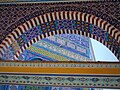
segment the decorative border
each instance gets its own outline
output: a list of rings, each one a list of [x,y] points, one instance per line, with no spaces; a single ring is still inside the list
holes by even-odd
[[[15,75],[9,74],[0,74],[0,84],[7,84],[22,85],[35,85],[42,86],[40,85],[49,86],[62,86],[77,87],[82,87],[103,88],[120,88],[120,77],[118,76],[108,76],[106,75],[107,76],[98,75],[100,76],[96,75],[73,75],[75,76],[71,75],[55,75],[51,74],[47,75],[42,74],[38,75],[25,75],[13,74]]]
[[[22,25],[21,25],[17,28],[11,33],[8,36],[1,44],[0,47],[0,51],[1,51],[0,55],[2,55],[5,51],[12,43],[17,37],[21,35],[28,30],[41,24],[47,22],[55,20],[68,19],[76,20],[80,20],[91,23],[92,24],[97,26],[106,31],[119,42],[120,40],[120,36],[119,38],[120,33],[118,29],[117,29],[113,26],[111,25],[107,22],[93,15],[88,14],[80,12],[70,11],[63,11],[59,12],[47,13],[34,18],[28,21]],[[65,31],[67,30],[64,30],[60,31],[62,30],[58,31],[60,30],[53,32],[49,32],[45,34],[39,36],[35,38],[29,42],[18,51],[15,56],[15,59],[17,59],[20,54],[21,53],[28,47],[33,43],[34,43],[41,39],[42,38],[53,35],[63,33],[61,32]],[[91,34],[81,31],[74,30],[70,31],[68,29],[68,32],[72,33],[73,32],[75,34],[79,34],[89,37],[93,38],[101,42],[106,46],[119,58],[119,53],[115,53],[117,52],[106,42],[100,38]]]
[[[65,68],[70,68],[68,67],[73,68],[73,67],[76,68],[120,68],[120,64],[118,63],[91,63],[93,62],[89,63],[85,62],[87,63],[84,62],[82,63],[78,62],[74,63],[75,62],[71,63],[73,62],[49,62],[45,61],[47,62],[0,62],[0,67],[50,67]]]

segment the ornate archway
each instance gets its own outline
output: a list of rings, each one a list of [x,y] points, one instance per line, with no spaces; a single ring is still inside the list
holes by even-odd
[[[94,39],[95,39],[102,43],[112,51],[117,57],[119,60],[119,48],[120,36],[119,38],[120,33],[118,29],[117,29],[112,25],[100,18],[93,15],[92,15],[85,13],[74,11],[58,11],[60,12],[55,12],[47,13],[37,16],[39,17],[34,17],[26,22],[19,26],[8,35],[3,41],[0,46],[1,50],[1,56],[2,56],[7,48],[12,44],[16,45],[15,47],[19,48],[14,51],[15,52],[14,59],[17,59],[20,53],[21,53],[28,47],[39,40],[43,38],[57,34],[67,33],[72,34],[78,34],[93,38]],[[39,29],[36,29],[37,28]],[[33,36],[30,36],[31,35]]]
[[[45,3],[29,3],[5,4],[0,4],[0,31],[0,59],[10,46],[14,46],[13,50],[14,60],[18,58],[19,55],[31,45],[41,39],[52,35],[65,33],[72,34],[77,34],[82,35],[93,38],[102,43],[106,46],[116,55],[119,60],[120,58],[120,33],[119,28],[120,30],[119,15],[119,7],[120,1],[88,1],[86,2],[67,2]],[[119,79],[120,71],[120,66],[118,62],[114,63],[106,62],[108,63],[98,62],[25,62],[17,61],[19,62],[13,61],[0,61],[0,84],[16,84],[20,85],[24,84],[28,85],[63,86],[88,87],[101,88],[99,87],[106,88],[120,88],[120,77]],[[53,81],[51,81],[54,80],[54,84]]]

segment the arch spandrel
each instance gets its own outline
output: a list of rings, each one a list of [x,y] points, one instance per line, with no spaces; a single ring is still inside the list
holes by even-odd
[[[15,55],[16,59],[19,55],[21,53],[28,47],[39,40],[39,39],[56,34],[68,33],[73,34],[71,33],[78,34],[93,38],[99,41],[109,48],[119,59],[119,52],[117,51],[119,48],[119,41],[120,39],[119,34],[120,34],[119,30],[115,28],[115,27],[111,25],[107,22],[93,15],[88,14],[80,12],[72,11],[61,11],[57,12],[47,13],[31,19],[23,24],[19,26],[11,33],[8,36],[2,43],[0,46],[1,48],[1,54],[5,53],[4,52],[13,42],[14,41],[18,42],[17,39],[23,36],[25,36],[24,33],[27,33],[30,29],[34,28],[39,25],[39,29],[41,29],[38,33],[37,37],[36,35],[29,41],[21,46],[19,45],[17,46],[21,49],[19,50],[17,50]],[[84,25],[82,25],[86,28],[87,26],[84,26],[86,25],[90,26],[86,30],[82,28],[79,28],[79,26],[81,23],[86,24]],[[61,24],[64,23],[66,21],[70,22],[69,23],[66,28],[64,25],[65,24],[63,24],[64,28],[60,28]],[[99,32],[100,31],[101,34],[105,34],[107,37],[101,35],[101,37],[97,32],[97,34],[92,31],[96,31],[98,29]],[[76,26],[70,27],[68,27],[72,24]],[[110,36],[113,39],[109,39]],[[96,27],[97,29],[95,29]],[[24,39],[23,41],[25,41]],[[44,28],[41,28],[42,27]]]

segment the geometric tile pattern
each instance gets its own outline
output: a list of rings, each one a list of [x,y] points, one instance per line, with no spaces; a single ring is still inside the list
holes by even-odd
[[[101,38],[106,41],[108,41],[109,37],[107,36],[109,35],[108,32],[104,31],[99,28],[95,26],[94,25],[92,30],[91,30],[93,34]]]
[[[15,89],[12,89],[12,90],[15,90],[15,89],[17,90],[96,90],[92,88],[90,89],[89,88],[80,88],[80,87],[54,87],[54,86],[34,86],[34,85],[33,86],[32,85],[7,85],[5,86],[5,85],[3,85],[4,87],[3,88],[0,88],[0,89],[4,90],[5,89],[5,90],[11,90],[10,88],[13,88],[14,87]],[[2,86],[1,84],[0,87]],[[16,89],[17,88],[17,89]]]
[[[91,46],[89,39],[90,38],[79,36],[81,35],[71,34],[61,34],[59,35],[51,36],[38,41],[39,42],[34,43],[33,45],[29,47],[22,53],[20,55],[18,59],[18,60],[22,60],[26,61],[27,59],[27,61],[32,60],[39,58],[40,60],[40,58],[45,61],[47,60],[48,61],[65,61],[65,59],[56,57],[59,56],[61,56],[65,58],[67,58],[67,60],[78,61],[87,61],[94,60],[94,58],[92,58],[92,54],[91,52],[90,54],[91,50],[89,47]],[[61,44],[61,48],[60,46]],[[51,57],[53,58],[50,58]]]
[[[38,35],[40,35],[41,32],[40,32],[41,29],[39,28],[40,26],[34,28],[28,31],[23,34],[25,37],[24,37],[26,39],[26,42],[28,42],[33,39],[34,37],[37,37]],[[25,41],[25,40],[24,41]]]
[[[62,30],[66,29],[75,30],[88,32],[99,37],[105,41],[108,41],[109,40],[109,36],[108,32],[102,30],[98,27],[91,24],[87,23],[83,21],[73,20],[55,20],[57,21],[47,22],[31,29],[27,31],[20,36],[19,35],[16,39],[17,44],[18,42],[19,48],[21,48],[26,45],[29,41],[32,45],[33,42],[37,42],[35,41],[32,42],[32,39],[37,38],[35,37],[42,35],[40,34],[45,34],[46,32],[50,32],[62,29]],[[70,32],[66,32],[66,34],[67,33],[68,33]],[[118,44],[116,47],[117,49]],[[65,33],[65,32],[65,31],[62,32]],[[77,34],[76,31],[75,34]],[[15,43],[11,44],[14,45],[14,44]],[[114,42],[113,39],[112,41]]]
[[[62,38],[66,38],[68,40],[73,41],[76,45],[83,46],[86,48],[89,48],[89,39],[86,37],[74,34],[62,34],[54,36],[50,37],[47,38],[53,38],[53,42],[54,41],[54,37],[57,37],[55,36]],[[66,41],[66,43],[67,43],[67,42]],[[64,44],[63,43],[63,45],[64,45]]]
[[[119,60],[120,58],[120,25],[119,21],[120,17],[119,13],[120,11],[119,6],[120,2],[117,0],[115,1],[94,1],[88,2],[90,1],[84,2],[68,2],[46,3],[41,3],[11,4],[0,4],[0,26],[1,24],[0,31],[0,58],[6,51],[10,52],[8,58],[14,56],[11,54],[14,54],[16,58],[28,47],[42,38],[53,35],[62,33],[79,34],[93,38],[101,42],[106,46],[116,55]],[[120,76],[114,75],[83,75],[64,75],[64,76],[57,74],[59,75],[41,75],[43,74],[36,75],[8,74],[4,74],[4,73],[0,75],[0,83],[3,84],[18,84],[39,85],[44,85],[51,86],[49,85],[58,86],[70,86],[91,87],[97,87],[116,88],[120,88]],[[50,22],[59,21],[61,20],[72,20],[67,23],[63,23],[69,25],[70,25],[69,23],[73,20],[76,20],[86,22],[90,24],[90,29],[87,29],[87,27],[79,29],[73,29],[75,25],[72,25],[66,30],[67,27],[63,27],[65,29],[56,30],[53,23],[52,23]],[[29,39],[25,38],[24,34],[28,31],[34,28],[35,29],[39,25],[40,35],[33,39],[31,39],[32,37],[31,33],[29,33],[31,36],[28,35]],[[12,63],[8,62],[10,63],[0,63],[0,65],[12,66],[16,65],[14,66],[20,65],[26,67],[23,65],[34,65],[39,66],[38,62],[34,64],[28,63],[27,64],[21,63],[23,64],[17,63]],[[82,67],[90,67],[94,66],[99,68],[102,67],[113,67],[110,63],[106,65],[90,65],[92,64],[83,65]],[[76,65],[72,64],[71,63],[69,67],[81,67],[81,63],[76,66]],[[44,25],[47,25],[47,28],[42,30],[41,27],[42,25],[44,29]],[[14,46],[13,42],[18,42],[14,45],[18,48],[17,49],[13,47],[10,46]],[[120,68],[120,66],[115,64],[114,68]],[[57,67],[62,65],[58,63]],[[7,50],[9,47],[12,52],[8,50]],[[47,32],[51,30],[53,31],[51,32]],[[37,33],[38,32],[33,33],[36,35]],[[50,26],[49,22],[50,24],[51,23],[51,27]],[[58,28],[63,28],[61,27],[59,27]],[[50,67],[50,65],[47,66]],[[19,37],[20,39],[17,38]]]
[[[117,63],[106,63],[108,62],[104,63],[92,63],[86,62],[88,63],[80,62],[82,63],[78,62],[75,62],[77,63],[73,62],[69,63],[69,61],[64,61],[60,62],[62,61],[52,62],[53,61],[49,62],[51,61],[47,62],[48,61],[44,62],[12,62],[14,61],[8,62],[10,61],[6,62],[7,61],[3,62],[0,62],[0,67],[4,67],[2,66],[7,67],[9,66],[14,67],[55,67],[55,68],[59,67],[63,68],[61,67],[66,68],[70,68],[70,67],[74,68],[72,67],[79,68],[120,68],[120,64],[116,62]]]
[[[75,87],[61,87],[47,86],[33,86],[27,85],[24,90],[31,90],[29,89],[36,90],[96,90],[94,89],[85,88]]]
[[[56,28],[57,30],[62,29],[75,29],[76,27],[76,23],[78,23],[74,20],[59,20],[55,22]],[[82,21],[81,23],[83,23]],[[81,25],[80,24],[80,26],[81,26]],[[83,24],[83,26],[84,26],[84,25]]]
[[[52,58],[48,57],[45,55],[40,54],[29,50],[26,50],[22,53],[21,53],[18,59],[20,61],[21,60],[28,61],[32,61],[30,60],[35,61],[36,59],[40,61],[40,60],[43,61],[56,61]]]
[[[99,75],[95,74],[94,75],[88,74],[61,74],[57,73],[57,74],[50,73],[44,74],[36,73],[31,73],[27,72],[23,74],[23,73],[18,72],[13,74],[14,73],[6,73],[1,72],[0,75],[0,84],[4,84],[21,85],[33,85],[42,86],[40,85],[49,86],[56,86],[54,87],[60,86],[67,87],[65,86],[74,87],[72,86],[79,87],[83,87],[90,88],[88,87],[97,88],[120,88],[120,78],[119,74],[116,75],[108,74]],[[83,69],[90,68],[96,69],[113,68],[120,68],[120,64],[116,62],[117,63],[103,63],[101,62],[97,63],[91,62],[93,63],[86,62],[88,63],[83,62],[79,63],[79,62],[60,62],[16,62],[12,61],[10,62],[6,61],[8,62],[2,62],[0,63],[0,67],[12,67],[16,68],[19,67],[26,68],[30,67],[35,69],[38,68],[59,68],[57,69],[61,68],[65,69],[66,68],[79,68]]]
[[[40,85],[48,86],[52,86],[56,87],[59,86],[79,87],[83,87],[102,88],[119,88],[120,86],[120,76],[118,75],[91,75],[73,74],[75,75],[71,74],[36,74],[24,73],[26,74],[18,73],[0,73],[0,84],[4,84],[21,85],[33,85],[42,86]],[[1,62],[0,65],[0,67],[8,67],[10,66],[15,68],[18,67],[25,67],[23,68],[29,67],[34,68],[34,69],[38,67],[47,67],[52,68],[50,67],[58,68],[62,67],[63,68],[120,68],[120,64],[118,63],[84,63],[75,63],[55,62],[36,62]]]
[[[35,85],[42,86],[40,85],[49,86],[62,86],[66,87],[64,86],[74,87],[72,86],[77,87],[86,87],[90,88],[88,87],[99,88],[104,88],[102,87],[107,88],[120,88],[120,77],[118,76],[112,76],[108,75],[110,76],[104,75],[106,76],[98,75],[61,75],[57,74],[59,75],[50,74],[46,75],[42,74],[36,75],[28,75],[30,74],[26,75],[21,75],[13,74],[15,75],[7,74],[0,74],[0,84],[7,84],[22,85],[24,84],[29,85]]]
[[[109,37],[113,39],[112,41],[108,39],[107,41],[103,40],[106,38],[102,39],[100,37],[98,37],[102,35],[94,35],[86,30],[88,29],[83,28],[85,29],[81,28],[85,31],[80,30],[83,36],[85,33],[85,36],[91,37],[101,42],[109,48],[118,58],[118,60],[120,56],[119,44],[120,40],[119,23],[119,4],[120,2],[118,1],[113,1],[109,2],[107,1],[103,1],[97,2],[93,1],[91,2],[68,2],[48,3],[43,3],[23,4],[10,4],[6,6],[6,4],[1,4],[1,17],[0,15],[1,21],[1,26],[0,30],[2,31],[0,34],[0,44],[0,57],[4,53],[6,49],[10,46],[15,39],[28,30],[32,29],[32,28],[37,26],[41,24],[41,25],[47,22],[50,22],[56,20],[74,20],[83,21],[91,24],[100,28],[102,29],[100,30],[106,31],[108,36]],[[21,53],[27,47],[23,48],[23,46],[17,53],[17,55]],[[47,31],[48,34],[44,35],[46,38],[46,35],[49,36],[49,34]],[[32,42],[36,41],[35,39],[30,42]],[[75,26],[73,26],[69,28],[73,28]],[[17,5],[18,8],[15,8],[16,6]],[[51,28],[54,30],[56,28]],[[49,26],[47,30],[49,29],[50,28]],[[28,46],[30,45],[28,44],[27,44]],[[8,11],[9,9],[9,13]]]
[[[44,50],[43,48],[39,48],[34,46],[31,46],[27,49],[29,50],[39,54],[41,54],[48,57],[53,59],[57,61],[69,61],[73,60],[71,61],[76,60],[72,58],[72,60],[68,55],[68,57],[64,55],[61,55],[61,54],[60,51],[56,53],[54,51],[53,53],[54,49],[53,51],[48,50]],[[59,52],[60,54],[58,54]],[[45,44],[44,43],[44,45],[45,45]],[[46,48],[46,47],[45,46],[45,48]],[[48,60],[49,60],[49,59],[48,58]]]
[[[20,49],[19,45],[19,42],[18,44],[15,40],[11,46],[10,44],[10,46],[5,52],[2,56],[2,59],[5,60],[13,60],[14,58],[14,54]],[[19,38],[19,40],[24,40],[21,38]],[[23,42],[20,43],[21,45],[22,43]]]
[[[3,55],[2,58],[4,60],[13,60],[14,55],[14,51],[11,46],[10,46]]]
[[[34,3],[28,3],[24,5],[25,4],[13,4],[15,5],[11,4],[7,5],[7,8],[5,4],[1,5],[1,7],[2,7],[0,11],[1,14],[0,19],[2,20],[0,20],[2,24],[0,28],[0,32],[1,30],[3,31],[0,35],[4,35],[5,36],[5,33],[3,33],[7,27],[5,26],[8,25],[12,25],[12,27],[10,26],[8,30],[9,32],[7,34],[9,33],[15,28],[21,24],[25,22],[25,21],[30,19],[33,18],[33,15],[29,15],[32,13],[34,13],[34,16],[39,16],[38,15],[38,14],[42,14],[47,13],[54,11],[68,11],[68,10],[81,12],[86,13],[90,13],[88,14],[94,15],[101,18],[101,19],[105,20],[110,23],[110,24],[115,26],[116,28],[120,29],[119,18],[119,11],[120,13],[119,4],[120,2],[117,0],[115,1],[100,1],[96,2],[98,1],[94,1],[88,2],[89,1],[84,2],[78,1],[80,2],[60,2],[52,3],[54,2],[48,3],[38,3],[40,2]],[[0,37],[3,39],[6,37],[2,37]],[[39,11],[39,13],[37,13],[35,12]],[[14,25],[10,23],[15,23]],[[24,17],[26,18],[23,19],[23,17]],[[17,8],[14,7],[18,6],[17,7]],[[22,20],[19,19],[21,19],[22,17]],[[17,21],[20,20],[19,22]],[[9,13],[8,11],[9,9]],[[28,15],[30,16],[27,16]]]
[[[92,26],[92,25],[82,21],[72,20],[59,20],[61,21],[48,22],[36,27],[31,29],[24,33],[20,36],[17,38],[17,42],[18,42],[20,47],[21,47],[25,44],[29,42],[31,40],[39,35],[44,34],[47,32],[51,32],[52,31],[64,29],[77,30],[81,31],[90,32],[92,34],[97,35],[102,39],[104,40],[105,37],[105,41],[108,37],[107,34],[106,36],[107,32],[102,30],[99,28],[95,26]]]
[[[88,56],[86,56],[90,54],[88,54],[88,50],[84,48],[80,47],[76,47],[78,48],[79,48],[79,49],[75,51],[74,49],[75,52],[67,50],[63,48],[58,47],[60,46],[54,46],[56,45],[43,41],[39,41],[38,44],[40,45],[35,45],[31,46],[26,50],[28,50],[42,54],[53,58],[56,60],[61,61],[61,60],[64,61],[66,60],[64,58],[68,59],[68,60],[77,61],[81,61],[81,60],[85,61],[89,61],[90,60]],[[65,57],[63,58],[58,58],[57,56],[58,56],[61,57],[59,56]],[[85,50],[85,52],[82,52],[82,50]],[[48,54],[49,53],[51,54]]]

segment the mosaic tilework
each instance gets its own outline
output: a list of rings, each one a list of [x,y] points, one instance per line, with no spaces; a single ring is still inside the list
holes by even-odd
[[[38,53],[28,50],[26,50],[22,53],[21,53],[18,59],[19,59],[20,62],[22,60],[27,61],[56,61],[56,60],[45,55]]]
[[[11,46],[10,48],[9,46],[8,50],[5,50],[7,51],[3,54],[2,59],[5,60],[12,60],[14,56],[14,51]]]
[[[8,28],[9,32],[8,33],[6,32],[8,34],[13,28],[16,28],[17,26],[20,25],[22,22],[25,22],[27,20],[31,19],[32,17],[34,17],[34,16],[38,16],[38,13],[36,13],[36,11],[40,11],[40,13],[39,14],[48,13],[48,12],[52,12],[52,11],[61,11],[61,10],[65,10],[65,11],[71,10],[71,11],[80,11],[80,12],[88,13],[99,17],[107,21],[119,29],[120,29],[120,27],[119,27],[120,25],[119,25],[119,21],[118,20],[119,20],[119,1],[116,0],[116,1],[109,1],[109,2],[108,1],[98,1],[97,3],[96,1],[93,2],[93,1],[92,2],[59,2],[56,4],[56,3],[43,3],[41,4],[41,3],[33,3],[33,4],[14,4],[13,5],[11,4],[6,6],[6,5],[1,5],[3,7],[1,8],[1,15],[0,18],[1,18],[1,22],[5,23],[1,25],[1,27],[0,27],[1,29],[0,30],[3,30],[3,32],[5,32],[4,29],[6,29],[7,27],[5,25],[11,25],[11,23],[13,23],[14,22],[15,23],[16,22],[16,25],[12,25],[12,28],[10,28],[10,30]],[[25,18],[27,19],[20,19],[21,18],[25,16],[26,16]],[[34,16],[30,15],[31,13],[34,13]],[[15,21],[18,21],[20,19],[19,23]],[[15,8],[16,6],[17,5],[17,8]],[[29,16],[26,16],[26,15],[29,15]],[[9,12],[8,12],[9,9]],[[3,36],[2,39],[3,39]],[[21,6],[23,6],[21,7]],[[3,33],[2,33],[4,35]],[[11,7],[12,6],[12,7]],[[18,23],[18,24],[17,23]],[[5,27],[6,27],[6,28]]]
[[[92,58],[92,53],[90,53],[90,48],[91,46],[89,44],[90,42],[88,38],[87,37],[79,36],[81,35],[71,34],[60,34],[62,35],[57,35],[48,37],[38,41],[38,42],[35,43],[24,51],[24,52],[20,54],[19,59],[19,60],[23,60],[27,61],[31,60],[35,58],[42,58],[40,59],[47,61],[45,60],[50,61],[56,61],[55,58],[56,57],[55,53],[56,54],[60,56],[64,57],[71,61],[71,60],[74,61],[87,61],[94,60],[94,58]],[[56,58],[59,62],[61,60],[59,57],[60,60],[58,60],[58,58]],[[43,53],[43,51],[44,49],[46,53]],[[60,45],[64,45],[62,46],[60,48]],[[47,54],[49,52],[52,54]],[[49,58],[52,57],[54,58]],[[73,46],[74,44],[74,48]],[[35,49],[36,48],[38,49]],[[55,56],[52,56],[53,55]],[[63,57],[62,59],[63,60]]]
[[[20,36],[16,39],[19,46],[21,48],[31,40],[36,37],[43,33],[58,29],[66,29],[66,25],[66,24],[61,25],[61,27],[58,27],[58,24],[61,24],[61,22],[68,23],[68,22],[72,24],[73,24],[74,27],[72,28],[77,29],[81,31],[82,30],[84,30],[81,28],[85,28],[83,29],[88,28],[85,30],[87,30],[94,35],[96,35],[103,39],[103,40],[108,41],[109,37],[109,34],[105,31],[103,31],[99,28],[95,26],[93,26],[90,24],[86,23],[82,21],[72,20],[62,20],[60,21],[48,22],[34,28],[29,30]],[[117,43],[116,46],[114,46],[116,49],[117,51],[118,45]],[[116,42],[114,41],[116,40],[112,40],[113,41],[112,43]],[[71,28],[67,27],[68,29],[72,29]],[[98,32],[97,30],[99,30],[99,34]],[[75,22],[73,23],[70,22]]]
[[[91,54],[90,51],[92,49],[89,49],[93,46],[90,45],[90,39],[89,38],[74,34],[61,34],[59,35],[51,36],[44,39],[41,39],[45,42],[50,42],[48,43],[53,44],[57,46],[58,46],[58,50],[60,48],[65,49],[72,52],[79,54],[82,56],[92,59],[94,59],[89,57],[92,56],[92,52]],[[38,44],[40,41],[42,40],[38,41]]]
[[[48,22],[36,27],[29,30],[20,36],[16,39],[19,44],[20,48],[22,46],[34,38],[43,33],[44,33],[57,30],[64,29],[74,29],[83,30],[81,29],[85,27],[86,29],[87,27],[89,31],[91,24],[88,24],[87,23],[82,21],[68,20],[59,20],[61,21]],[[74,21],[74,27],[72,28],[67,27],[65,23],[69,24],[68,23],[68,22],[71,22],[71,24],[73,24],[72,21],[73,23]],[[60,26],[61,22],[64,22],[63,25]],[[81,24],[78,23],[85,23],[80,25]],[[87,26],[83,26],[86,25],[87,24],[88,25]],[[71,25],[67,25],[69,26]]]
[[[56,28],[57,30],[62,29],[75,29],[76,25],[75,23],[77,22],[74,20],[59,20],[55,22],[56,26]]]
[[[108,41],[109,37],[107,36],[109,36],[108,32],[104,31],[103,31],[99,28],[95,26],[93,26],[93,28],[91,32],[92,33],[95,35],[97,35],[97,36],[102,38],[103,40]]]
[[[33,48],[37,47],[38,49],[40,48],[50,52],[54,53],[58,55],[65,56],[69,58],[72,58],[72,60],[75,59],[75,61],[78,61],[81,60],[79,61],[84,60],[82,61],[91,59],[93,58],[90,58],[90,55],[92,55],[92,53],[89,53],[90,45],[89,48],[86,48],[86,47],[74,44],[74,43],[75,42],[71,42],[67,40],[66,40],[63,38],[56,36],[58,37],[54,36],[56,37],[52,36],[54,37],[49,37],[48,39],[44,39],[39,41],[28,48],[30,51],[30,47],[32,50],[32,46]],[[54,43],[53,41],[51,41],[47,40],[50,38],[55,39]],[[89,43],[89,39],[87,43],[88,45]],[[64,45],[62,46],[60,48],[60,45]],[[35,52],[34,48],[33,51]],[[85,40],[84,38],[83,40]],[[86,43],[85,41],[84,43]],[[71,46],[69,45],[73,45]],[[72,37],[72,34],[71,35]],[[73,46],[74,45],[74,48]]]
[[[32,46],[28,48],[28,50],[41,54],[54,59],[57,61],[70,61],[69,58],[64,58],[66,57],[60,56],[58,53],[58,55],[52,52],[36,47]]]
[[[14,75],[10,75],[2,74],[0,76],[0,83],[5,84],[10,83],[8,84],[13,84],[17,85],[18,84],[23,85],[21,84],[34,85],[38,85],[53,86],[70,86],[74,87],[72,86],[79,87],[98,87],[103,88],[101,87],[112,88],[119,88],[120,86],[120,77],[116,76],[117,77],[113,76],[115,77],[111,76],[101,76],[103,75],[99,76],[95,75],[94,76],[90,75],[73,75],[75,76],[71,75],[51,75],[53,74],[49,75],[50,74],[46,75],[42,74],[44,75],[16,75],[18,74]]]
[[[57,20],[53,22],[47,22],[30,30],[27,31],[24,35],[29,38],[28,41],[32,39],[32,38],[37,36],[37,33],[39,36],[42,32],[43,30],[43,33],[50,32],[48,31],[53,31],[63,29],[68,29],[72,30],[76,29],[82,31],[88,32],[92,34],[97,35],[102,39],[106,41],[105,37],[106,38],[108,38],[108,35],[106,37],[106,34],[108,34],[106,31],[104,31],[96,26],[93,25],[85,22],[84,21],[72,20]],[[99,30],[99,33],[95,33],[93,32],[98,32]],[[102,34],[102,36],[100,35],[97,34]],[[31,38],[28,37],[31,36]]]
[[[0,73],[0,84],[4,84],[21,85],[35,85],[42,86],[40,85],[49,86],[67,86],[72,87],[70,86],[80,87],[84,87],[103,88],[119,88],[120,86],[120,79],[119,75],[79,75],[73,74],[75,75],[67,74],[35,74],[22,74],[18,73],[10,74]],[[53,62],[49,63],[45,62],[13,62],[1,62],[0,65],[0,67],[7,66],[16,67],[20,66],[21,67],[35,67],[33,68],[40,67],[55,67],[60,68],[58,67],[67,68],[69,67],[74,68],[72,67],[77,68],[120,68],[120,64],[118,63],[86,63],[68,63],[62,62],[64,63]]]
[[[49,58],[41,54],[40,53],[41,53],[39,50],[39,53],[36,53],[34,52],[38,52],[39,49],[40,48],[46,50],[50,52],[55,53],[58,55],[64,54],[62,56],[64,55],[68,57],[71,57],[71,55],[68,55],[71,53],[72,55],[72,60],[76,58],[78,60],[76,61],[87,60],[94,60],[94,58],[92,58],[92,53],[90,53],[90,49],[91,45],[89,45],[90,41],[89,42],[89,38],[74,34],[61,34],[59,35],[51,36],[38,41],[38,42],[35,43],[24,51],[24,52],[20,54],[19,59],[20,60],[32,60],[30,59],[36,57],[40,58],[43,58],[43,56],[45,60],[50,60],[50,61],[52,60],[53,62],[52,58]],[[30,48],[34,47],[32,48],[37,47],[38,49],[37,51],[33,50],[35,49],[30,49]],[[62,46],[60,48],[60,45],[64,45]],[[88,58],[83,58],[83,57],[87,57]],[[76,57],[73,58],[73,56],[74,56]],[[34,51],[29,51],[32,50]],[[74,44],[74,48],[73,46]],[[55,57],[54,55],[53,57]],[[91,59],[88,59],[89,58]]]
[[[89,88],[91,89],[86,88],[74,87],[58,87],[46,86],[47,87],[43,86],[27,86],[26,85],[25,90],[31,90],[29,89],[38,90],[95,90],[93,89]]]
[[[118,63],[113,64],[115,63],[105,63],[107,64],[103,63],[105,64],[101,63],[97,64],[93,63],[79,63],[81,62],[73,63],[67,63],[64,62],[62,63],[63,62],[59,63],[55,62],[57,63],[53,62],[54,63],[50,62],[52,63],[48,62],[33,62],[35,63],[29,62],[0,62],[0,66],[4,66],[4,67],[8,66],[12,66],[17,67],[17,66],[28,67],[63,67],[63,68],[67,67],[71,67],[80,68],[80,67],[85,68],[90,68],[88,67],[93,68],[120,68],[120,64]]]
[[[12,44],[11,45],[6,51],[3,55],[2,58],[4,60],[13,60],[14,58],[14,54],[20,49],[19,44],[23,44],[22,41],[24,42],[22,38],[20,38],[18,39],[22,42],[20,43],[15,42],[17,41],[12,42],[14,43]]]
[[[50,22],[48,22],[41,24],[41,28],[44,33],[51,31],[55,31],[56,30],[55,26],[56,26],[54,21]],[[59,29],[58,28],[58,30],[59,30]]]
[[[71,41],[80,46],[82,46],[86,48],[89,48],[89,42],[91,41],[88,38],[81,35],[77,35],[77,34],[59,34],[59,35],[54,35],[58,37],[61,37]],[[52,37],[48,37],[48,38],[52,38]],[[54,41],[54,40],[51,40]],[[53,36],[54,37],[54,36]],[[63,45],[64,45],[64,44]]]
[[[1,85],[0,86],[1,87],[2,87],[1,89],[0,87],[0,89],[3,90],[96,90],[92,88],[87,88],[73,87],[61,87],[47,86],[41,86],[27,85],[5,85],[7,86],[3,85],[3,87]],[[10,89],[14,87],[16,89]]]
[[[108,2],[106,1],[100,2],[100,0],[97,4],[97,2],[62,2],[55,4],[57,3],[45,3],[41,5],[41,3],[27,4],[11,4],[7,5],[6,9],[4,10],[3,9],[5,8],[5,4],[0,5],[2,6],[2,7],[1,11],[5,11],[1,14],[2,22],[7,21],[6,22],[7,25],[4,26],[8,26],[11,22],[13,24],[6,28],[1,25],[3,33],[2,31],[1,40],[1,47],[5,49],[5,46],[7,49],[7,43],[9,42],[8,37],[2,43],[2,41],[8,34],[12,32],[12,36],[14,32],[11,31],[15,30],[14,33],[17,33],[18,35],[19,36],[22,31],[21,27],[22,28],[24,28],[23,33],[26,27],[25,25],[27,24],[27,28],[30,29],[30,28],[40,24],[41,22],[42,24],[45,22],[56,20],[68,19],[77,20],[79,19],[83,21],[88,22],[94,25],[98,26],[103,30],[107,31],[109,33],[108,36],[113,38],[116,40],[113,42],[107,42],[111,40],[107,40],[106,42],[98,37],[102,35],[91,36],[91,34],[89,35],[89,32],[86,27],[81,29],[81,31],[83,30],[87,32],[86,35],[91,37],[101,42],[105,45],[119,58],[119,36],[119,20],[118,16],[119,12],[119,7],[118,9],[119,2],[117,1],[112,1]],[[9,11],[13,10],[11,11],[13,12],[12,14],[8,12],[8,13],[6,12],[8,8],[7,7],[9,7]],[[17,52],[17,55],[14,57],[18,57],[18,54],[19,53],[23,51],[21,50],[22,51]],[[106,13],[107,10],[109,11],[111,9],[112,10],[109,12]],[[115,13],[114,15],[111,11],[112,11],[116,12]],[[14,8],[12,8],[16,6],[17,5],[18,8]],[[4,53],[4,50],[1,50],[2,53]],[[106,10],[106,6],[108,8],[109,6],[109,9],[107,9]],[[98,6],[103,8],[99,8],[98,10]],[[75,26],[73,26],[69,28],[73,28]],[[17,29],[21,31],[21,32],[17,31]],[[9,6],[14,6],[10,8]],[[21,6],[24,8],[19,8]],[[13,14],[17,14],[15,15],[13,17]],[[47,29],[48,31],[51,29]],[[26,16],[26,11],[27,13],[27,15]],[[85,24],[86,26],[88,25],[86,24]],[[46,32],[46,30],[43,31]],[[9,36],[9,37],[13,37],[11,36]],[[24,16],[26,17],[21,17]],[[36,17],[39,16],[41,17]],[[13,22],[16,21],[15,23]],[[29,10],[27,11],[25,10]],[[8,15],[6,15],[7,13]],[[5,17],[7,16],[7,18]],[[19,20],[17,19],[19,18]],[[38,7],[39,6],[41,7]],[[18,15],[18,18],[17,17]],[[37,18],[34,18],[35,17]],[[26,22],[27,21],[29,22]],[[21,25],[23,26],[20,26]],[[53,29],[54,31],[54,28]],[[6,31],[8,32],[5,32]]]

